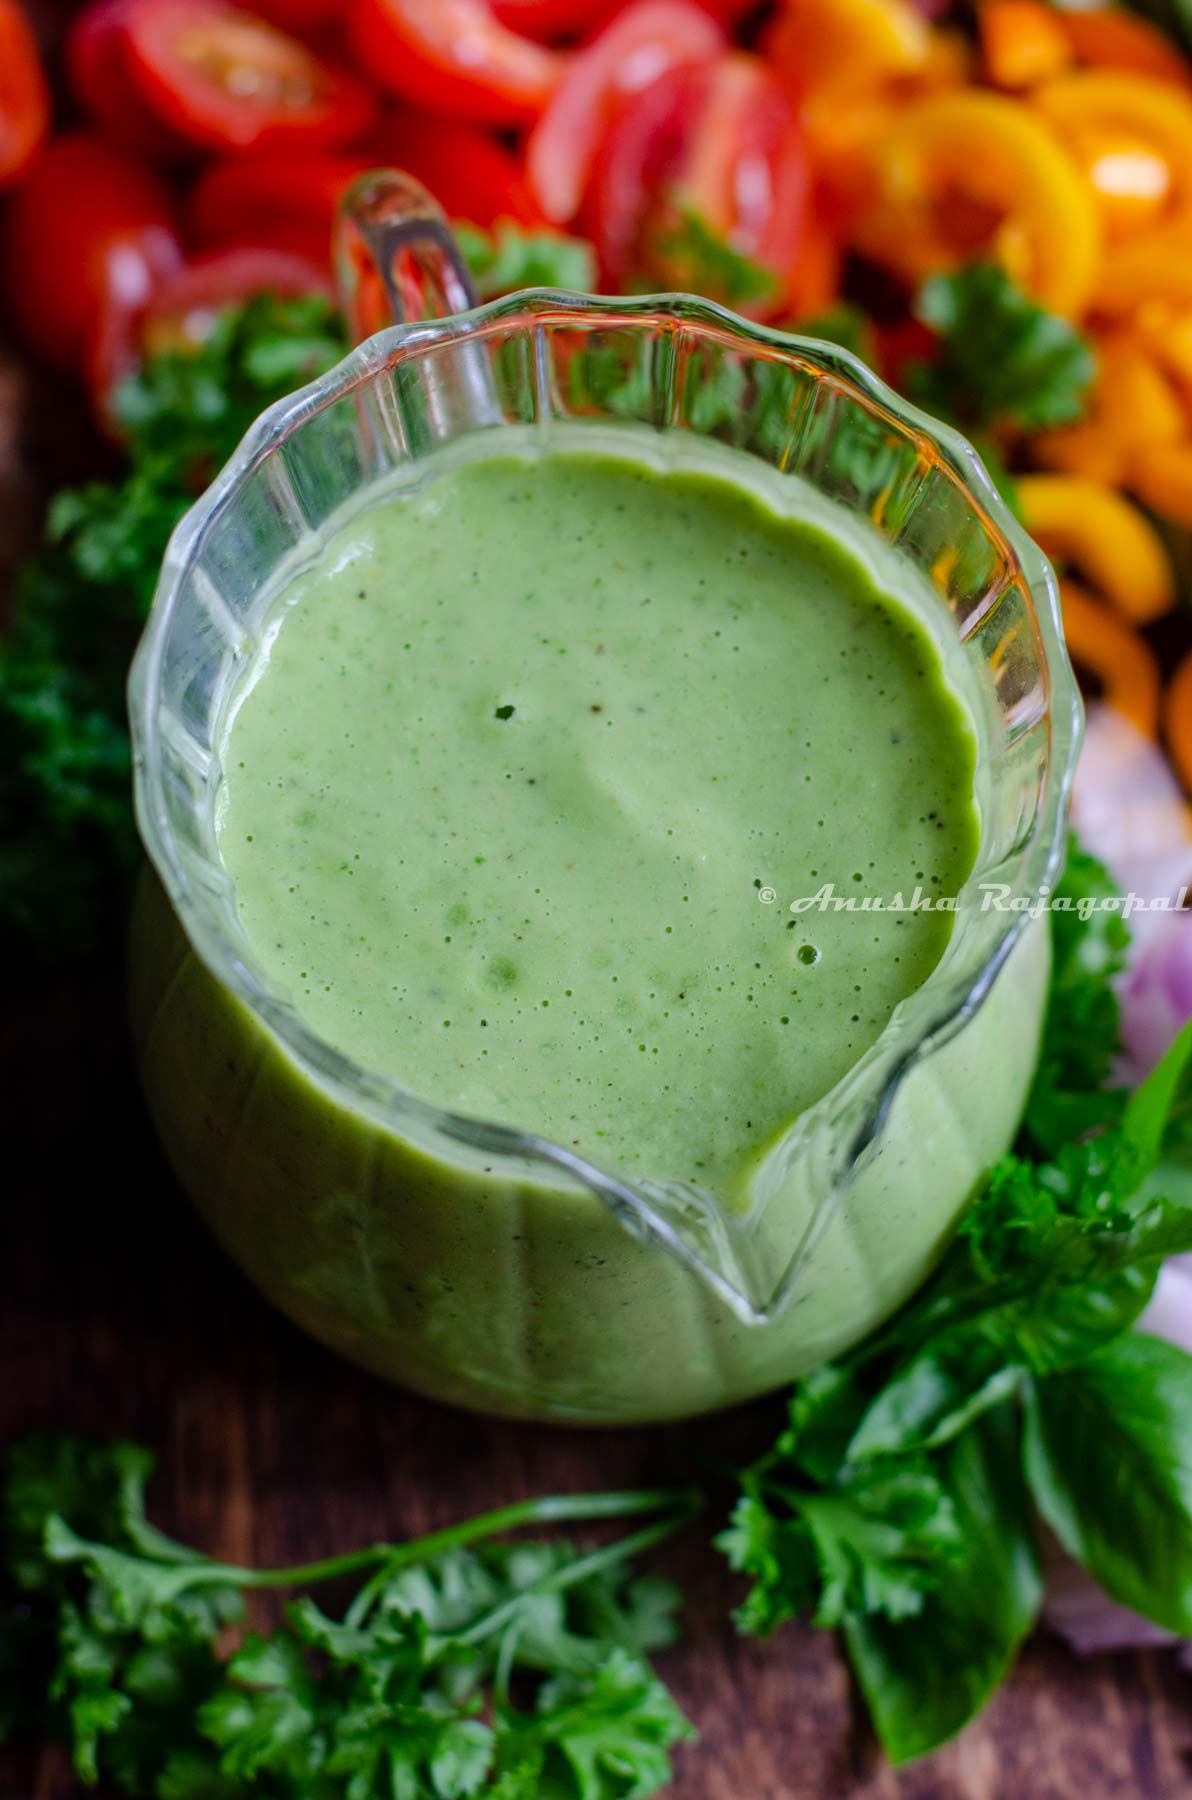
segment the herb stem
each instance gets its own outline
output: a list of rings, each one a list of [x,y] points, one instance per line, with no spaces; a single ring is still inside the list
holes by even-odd
[[[397,1569],[533,1524],[591,1521],[665,1511],[693,1515],[703,1498],[688,1490],[651,1489],[577,1495],[547,1496],[512,1503],[401,1545],[377,1547],[383,1552],[383,1561],[373,1578],[360,1589],[344,1617],[345,1626],[359,1626],[367,1615],[377,1591]]]
[[[680,1496],[681,1503],[663,1519],[597,1549],[528,1585],[516,1595],[457,1635],[457,1642],[474,1644],[500,1630],[519,1615],[528,1600],[552,1593],[562,1592],[604,1570],[630,1560],[679,1531],[694,1519],[702,1508],[702,1496]]]

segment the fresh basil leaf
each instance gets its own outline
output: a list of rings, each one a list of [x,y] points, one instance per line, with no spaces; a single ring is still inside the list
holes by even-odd
[[[1016,1452],[1016,1422],[1008,1409],[988,1416],[954,1443],[941,1459],[942,1477],[955,1509],[963,1553],[947,1565],[917,1616],[898,1622],[875,1616],[847,1618],[844,1628],[849,1655],[878,1736],[891,1760],[898,1764],[928,1753],[959,1731],[981,1709],[1003,1679],[1035,1621],[1042,1596],[1042,1582],[1031,1529],[1029,1506]]]
[[[1014,1339],[1004,1341],[1001,1333],[962,1331],[931,1344],[877,1394],[848,1449],[854,1460],[937,1447],[950,1441],[984,1413],[1003,1403],[1017,1392],[1025,1375]]]
[[[1192,1358],[1174,1345],[1147,1336],[1130,1335],[1113,1342],[1077,1368],[1052,1374],[1034,1384],[1026,1407],[1025,1466],[1036,1505],[1067,1550],[1090,1571],[1111,1598],[1181,1635],[1192,1632]]]
[[[1140,1167],[1145,1175],[1153,1169],[1166,1149],[1169,1139],[1183,1138],[1192,1110],[1192,1023],[1189,1019],[1157,1066],[1130,1096],[1122,1115],[1122,1132],[1134,1147]]]

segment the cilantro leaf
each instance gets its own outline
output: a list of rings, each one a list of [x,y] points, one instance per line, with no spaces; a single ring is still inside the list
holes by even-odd
[[[907,374],[907,394],[924,407],[969,429],[1009,426],[1030,429],[1063,424],[1080,417],[1097,368],[1092,350],[1069,321],[1048,312],[1022,292],[1000,267],[977,262],[954,273],[934,276],[921,287],[914,306],[917,316],[939,336],[939,349],[933,360],[912,365]]]
[[[796,1616],[842,1626],[855,1672],[881,1739],[894,1761],[925,1753],[962,1726],[1000,1681],[1037,1608],[1040,1585],[1022,1462],[1042,1513],[1116,1598],[1181,1631],[1192,1614],[1192,1359],[1167,1345],[1141,1350],[1131,1333],[1166,1256],[1192,1250],[1192,1191],[1175,1166],[1192,1114],[1192,1022],[1145,1082],[1129,1096],[1102,1087],[1113,1049],[1085,1041],[1088,1032],[1117,1026],[1111,985],[1122,943],[1102,912],[1062,913],[1035,1109],[1015,1151],[996,1165],[933,1276],[893,1319],[841,1359],[802,1378],[791,1397],[786,1430],[740,1477],[742,1496],[719,1546],[751,1584],[737,1616],[740,1629],[762,1635]],[[1064,883],[1072,894],[1095,892],[1105,873],[1075,852]],[[1058,1120],[1079,1133],[1063,1141]]]

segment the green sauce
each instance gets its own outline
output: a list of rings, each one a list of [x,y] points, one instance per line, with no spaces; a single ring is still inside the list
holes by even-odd
[[[359,515],[289,589],[228,725],[219,841],[256,959],[313,1028],[340,1049],[442,1107],[540,1133],[626,1175],[690,1180],[739,1201],[758,1154],[854,1064],[942,955],[952,921],[946,912],[789,912],[789,902],[832,883],[840,895],[956,895],[976,857],[975,739],[928,631],[843,540],[809,518],[779,514],[754,493],[714,473],[662,472],[627,457],[559,450],[536,458],[504,455],[462,464]]]

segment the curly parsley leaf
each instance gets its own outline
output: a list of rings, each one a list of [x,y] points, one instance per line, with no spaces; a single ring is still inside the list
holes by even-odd
[[[410,1544],[377,1545],[298,1570],[262,1571],[223,1566],[161,1534],[145,1517],[144,1496],[152,1459],[136,1447],[44,1438],[17,1446],[9,1461],[5,1498],[7,1576],[35,1625],[36,1666],[18,1698],[0,1711],[10,1728],[34,1729],[67,1743],[80,1780],[159,1800],[380,1800],[462,1800],[475,1794],[552,1794],[560,1800],[630,1800],[655,1793],[671,1776],[670,1751],[693,1733],[645,1658],[674,1637],[676,1593],[667,1583],[632,1578],[631,1561],[692,1516],[692,1497],[653,1492],[529,1501]],[[308,1594],[292,1602],[276,1632],[247,1634],[228,1650],[228,1628],[243,1621],[245,1595],[257,1588],[285,1588],[363,1573],[368,1577],[341,1619],[323,1612]],[[581,1551],[565,1541],[488,1542],[513,1525],[570,1517],[608,1518],[652,1514],[651,1521],[599,1548]]]
[[[1069,321],[1045,310],[1019,289],[1000,267],[976,262],[956,272],[931,277],[920,290],[915,303],[915,314],[938,335],[937,355],[908,369],[906,386],[909,396],[927,409],[970,430],[988,430],[1003,426],[1031,429],[1065,424],[1081,416],[1097,368],[1092,350]]]
[[[1053,962],[1043,1040],[1035,1079],[1027,1102],[1026,1133],[1037,1151],[1049,1152],[1116,1118],[1124,1101],[1124,1091],[1106,1088],[1120,1045],[1117,999],[1113,984],[1124,968],[1131,934],[1119,912],[1094,905],[1116,894],[1116,884],[1103,865],[1073,841],[1063,878],[1056,884],[1050,916]]]
[[[525,288],[544,287],[576,292],[593,292],[596,279],[596,259],[592,245],[583,239],[547,229],[529,230],[509,220],[502,220],[490,232],[469,224],[456,224],[454,233],[470,270],[480,301]]]
[[[116,396],[132,465],[125,479],[62,491],[50,505],[44,546],[18,571],[10,626],[0,644],[0,920],[26,944],[59,955],[92,950],[119,929],[128,877],[139,859],[131,809],[125,686],[129,662],[153,592],[168,536],[197,493],[229,456],[261,409],[334,363],[346,347],[338,317],[322,298],[276,299],[263,295],[216,315],[209,337],[196,349],[152,357]]]
[[[677,199],[661,208],[663,216],[654,226],[648,248],[649,280],[662,280],[679,290],[708,296],[731,306],[769,298],[779,285],[773,273],[736,249],[697,212]]]

